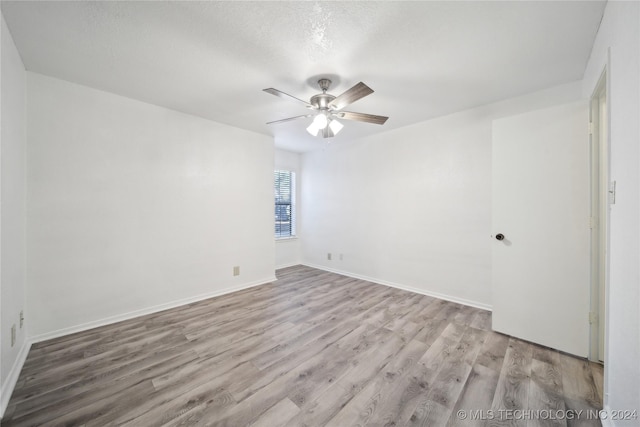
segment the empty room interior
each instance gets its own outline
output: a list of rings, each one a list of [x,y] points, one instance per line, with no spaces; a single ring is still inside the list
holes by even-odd
[[[438,1],[418,2],[264,1],[2,1],[0,143],[0,417],[2,426],[558,426],[640,426],[640,1]]]

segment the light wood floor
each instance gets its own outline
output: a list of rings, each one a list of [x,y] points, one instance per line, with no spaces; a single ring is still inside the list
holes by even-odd
[[[585,411],[579,420],[560,419],[566,410],[584,411],[601,407],[602,366],[490,331],[491,317],[489,312],[301,266],[278,270],[278,282],[33,345],[1,426],[102,426],[106,425],[157,426],[219,425],[224,426],[376,426],[513,425],[517,426],[560,425],[601,425],[598,420],[588,420]],[[494,420],[471,420],[478,417],[491,418],[489,410],[493,410]],[[456,414],[466,410],[466,421]]]

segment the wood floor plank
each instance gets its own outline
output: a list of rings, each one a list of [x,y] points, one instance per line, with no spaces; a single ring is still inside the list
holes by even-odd
[[[337,342],[335,346],[336,352],[329,357],[329,362],[325,364],[324,360],[317,365],[322,368],[314,372],[302,382],[298,382],[288,393],[289,398],[300,407],[313,400],[319,396],[337,380],[348,372],[352,367],[351,363],[363,363],[375,351],[383,347],[388,352],[398,348],[402,345],[402,340],[398,336],[382,328],[360,337],[354,342]],[[325,359],[322,354],[321,359]]]
[[[427,393],[421,397],[415,411],[407,421],[407,425],[431,425],[443,422],[451,418],[451,413],[463,390],[479,352],[485,340],[486,332],[475,328],[467,327],[452,353],[442,366]],[[434,408],[438,411],[432,410],[425,410],[425,408]],[[470,321],[474,316],[471,316],[466,320]]]
[[[592,371],[592,377],[594,381],[594,384],[598,394],[597,402],[603,402],[603,383],[604,367],[601,363],[590,362],[590,366]]]
[[[358,357],[349,359],[349,366],[343,375],[335,380],[333,384],[320,394],[314,394],[315,398],[309,396],[301,407],[301,412],[286,425],[293,426],[308,426],[322,425],[336,414],[363,388],[365,384],[395,357],[405,346],[405,341],[399,335],[392,335],[391,337],[378,345],[372,347]]]
[[[467,416],[471,417],[475,413],[491,406],[497,385],[499,376],[499,372],[484,366],[480,364],[476,363],[472,368],[462,391],[448,419],[447,426],[469,426],[471,421],[458,415],[460,410]],[[422,415],[417,413],[416,418]],[[447,408],[442,408],[443,412]]]
[[[325,425],[328,420],[334,416],[353,398],[354,394],[351,390],[344,388],[342,384],[336,383],[324,392],[324,393],[314,400],[305,404],[299,411],[297,415],[289,419],[284,426],[289,427],[306,427],[321,426]]]
[[[463,306],[457,314],[453,317],[453,321],[466,325],[470,325],[475,318],[481,310],[474,307],[467,306]]]
[[[596,410],[602,406],[602,366],[491,331],[491,312],[303,266],[278,270],[275,282],[32,345],[10,401],[1,426],[231,426],[406,426],[484,425],[486,421],[456,419],[457,411],[512,409],[551,410]],[[537,421],[490,420],[487,425],[567,426],[600,424],[596,419]]]
[[[126,373],[122,372],[109,378],[105,377],[95,378],[82,383],[56,389],[20,403],[16,407],[13,414],[14,420],[29,417],[43,407],[50,408],[47,415],[52,418],[62,415],[66,412],[81,408],[96,400],[104,400],[112,398],[117,395],[128,391],[142,381],[148,381],[157,376],[170,372],[198,359],[197,354],[193,351],[176,354],[170,352],[160,353],[157,357],[148,359],[149,366],[147,368],[133,367]]]
[[[237,395],[238,404],[230,410],[226,417],[221,421],[222,425],[236,426],[241,425],[248,425],[253,422],[272,406],[285,397],[289,397],[299,407],[312,400],[316,394],[320,394],[329,387],[332,383],[348,366],[348,361],[370,348],[374,342],[382,342],[389,337],[394,338],[393,334],[389,331],[366,324],[362,324],[327,348],[328,356],[320,355],[315,356],[282,375],[267,383],[261,382],[258,387],[254,387],[250,394],[244,393]]]
[[[415,337],[416,340],[423,342],[428,345],[431,345],[440,335],[447,326],[448,326],[449,322],[444,319],[432,319],[425,320],[422,328]]]
[[[139,370],[147,367],[156,360],[156,356],[161,358],[192,351],[189,347],[182,346],[188,342],[183,336],[178,335],[169,337],[171,339],[149,340],[139,349],[135,351],[130,347],[112,352],[107,356],[88,358],[91,359],[81,364],[72,361],[68,366],[64,364],[53,365],[50,371],[44,376],[40,378],[36,376],[32,377],[20,388],[15,391],[13,397],[19,402],[27,400],[45,393],[67,389],[80,387],[89,382],[110,380],[128,374],[133,370]],[[149,344],[160,344],[155,347]]]
[[[561,369],[557,360],[553,360],[550,362],[545,362],[538,360],[540,359],[533,358],[531,364],[531,381],[536,383],[541,387],[551,391],[556,394],[561,395],[563,391]]]
[[[362,418],[367,419],[379,400],[379,396],[384,390],[394,386],[413,370],[414,366],[423,358],[428,348],[424,343],[413,340],[406,345],[372,380],[367,383],[357,385],[355,389],[354,397],[334,416],[325,425],[338,427],[341,426],[353,426],[358,425]]]
[[[334,416],[355,396],[360,392],[371,378],[376,376],[391,360],[396,358],[397,352],[401,352],[405,347],[396,336],[396,340],[392,339],[387,341],[386,345],[373,348],[363,355],[360,361],[355,361],[355,365],[342,376],[336,380],[334,384],[321,394],[301,407],[301,412],[288,423],[289,426],[310,426],[323,425],[326,421]],[[417,350],[423,353],[427,350],[423,345],[419,344],[421,348]],[[350,364],[354,365],[353,359]]]
[[[446,327],[443,333],[421,358],[416,365],[392,386],[388,386],[380,390],[369,399],[360,415],[359,423],[375,425],[384,425],[394,421],[401,425],[407,422],[424,396],[428,395],[429,389],[441,369],[455,353],[455,349],[465,330],[452,323]]]
[[[269,409],[253,423],[250,425],[253,427],[272,427],[278,425],[283,425],[290,419],[300,412],[300,408],[287,398],[285,398]]]
[[[296,368],[313,357],[323,352],[334,343],[345,336],[354,331],[357,327],[356,323],[351,322],[340,325],[325,334],[297,351],[293,351],[286,356],[282,358],[254,377],[239,381],[232,385],[230,391],[235,394],[239,400],[241,400],[265,387],[282,376],[287,375],[292,369]]]
[[[92,399],[89,403],[77,406],[66,407],[60,408],[56,411],[40,411],[31,415],[27,418],[16,420],[15,424],[11,422],[7,423],[3,421],[3,425],[28,426],[51,425],[63,425],[76,426],[83,425],[94,420],[104,412],[120,411],[125,410],[133,403],[130,397],[124,398],[116,396],[114,398],[100,400]],[[132,393],[132,396],[147,396],[153,392],[153,388],[150,381],[144,381],[128,389],[128,393]]]
[[[527,408],[530,375],[532,355],[532,348],[530,344],[517,339],[511,338],[505,355],[503,365],[491,408],[493,413],[501,415],[489,421],[487,425],[492,426],[525,426],[528,421],[524,419],[502,415],[521,411]]]
[[[84,349],[79,349],[77,357],[68,357],[64,359],[64,363],[43,363],[38,367],[24,371],[29,373],[24,376],[25,382],[25,392],[29,392],[31,383],[36,383],[40,387],[51,382],[58,382],[60,376],[64,376],[67,381],[73,381],[90,367],[93,371],[110,364],[109,360],[134,358],[142,353],[146,352],[147,348],[151,348],[163,345],[175,345],[186,343],[187,339],[178,329],[168,329],[155,334],[140,335],[109,346],[105,351],[95,352],[88,352]],[[48,370],[43,366],[49,366]]]
[[[564,413],[566,409],[562,393],[563,389],[562,382],[562,378],[558,362],[557,354],[551,353],[547,359],[549,362],[541,361],[541,357],[533,357],[531,365],[531,378],[529,383],[528,402],[528,406],[530,410],[546,414],[553,414]],[[559,417],[549,416],[551,417],[540,417],[536,419],[531,419],[527,421],[527,425],[531,427],[539,426],[544,427],[550,427],[567,426],[566,419]]]
[[[509,343],[509,337],[505,335],[493,332],[489,332],[485,342],[477,358],[477,363],[494,370],[498,372],[502,370],[504,359]]]
[[[340,325],[337,320],[333,319],[328,321],[324,324],[311,327],[304,323],[300,325],[304,327],[304,333],[294,337],[279,340],[275,340],[278,344],[259,354],[252,358],[252,363],[261,370],[263,370],[289,355],[298,351],[303,347],[319,339],[327,333],[327,330],[332,330]]]
[[[448,321],[453,321],[457,315],[464,311],[465,307],[459,304],[455,303],[448,302],[434,317],[436,319],[444,319]]]
[[[601,409],[601,402],[596,384],[593,379],[593,375],[590,364],[587,360],[575,358],[566,354],[559,354],[560,362],[563,372],[567,373],[563,377],[564,394],[569,398],[583,401],[593,408]]]
[[[484,342],[484,338],[485,332],[468,327],[460,340],[451,355],[441,368],[430,389],[427,398],[447,408],[452,409],[455,404],[470,373],[479,351]]]
[[[444,426],[446,423],[450,413],[449,409],[431,400],[423,400],[418,406],[405,426],[410,427],[417,427]]]
[[[567,427],[599,427],[602,425],[597,415],[599,409],[594,407],[584,400],[565,396],[564,402],[567,410],[580,415],[575,417],[567,418]]]
[[[470,326],[475,328],[484,330],[489,331],[491,330],[491,312],[484,310],[478,310],[477,314],[471,322]]]
[[[171,393],[172,398],[168,400],[164,397],[159,397],[162,393],[150,395],[148,399],[137,401],[134,410],[124,411],[113,411],[91,421],[87,426],[96,426],[113,425],[134,427],[172,424],[181,419],[183,415],[203,407],[210,411],[215,408],[216,411],[221,411],[225,408],[234,407],[236,403],[232,395],[224,390],[221,381],[208,381],[196,386],[189,385],[188,390],[184,391],[184,387],[178,391]]]

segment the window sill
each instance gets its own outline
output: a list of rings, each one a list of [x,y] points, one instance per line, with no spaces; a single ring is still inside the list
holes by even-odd
[[[297,240],[298,238],[298,236],[292,236],[288,237],[281,237],[275,238],[276,242],[282,241]]]

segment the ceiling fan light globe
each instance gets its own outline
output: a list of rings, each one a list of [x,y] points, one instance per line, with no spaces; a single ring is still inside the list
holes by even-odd
[[[315,125],[315,121],[314,120],[306,129],[308,133],[315,137],[317,135],[320,128]]]
[[[313,125],[319,129],[322,129],[326,127],[328,123],[328,120],[325,114],[321,113],[314,118],[312,125]]]
[[[339,133],[342,129],[344,126],[343,124],[338,121],[334,119],[329,122],[329,126],[332,131],[334,134],[335,135]]]

